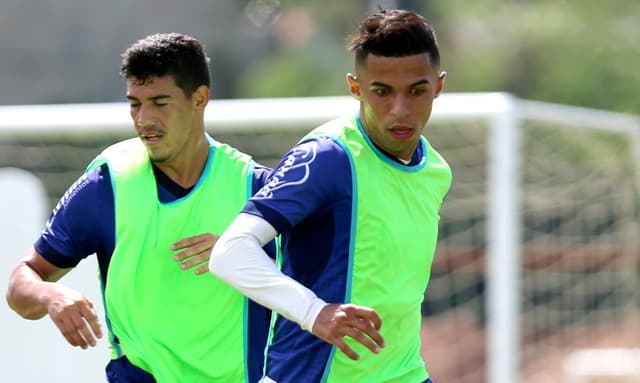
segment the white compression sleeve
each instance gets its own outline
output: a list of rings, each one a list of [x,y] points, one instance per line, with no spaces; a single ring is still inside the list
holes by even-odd
[[[225,231],[214,246],[209,262],[209,271],[232,286],[256,302],[277,312],[286,318],[300,324],[302,328],[310,332],[319,313],[326,303],[303,285],[282,273],[264,251],[262,247],[277,235],[275,229],[265,219],[242,212]]]

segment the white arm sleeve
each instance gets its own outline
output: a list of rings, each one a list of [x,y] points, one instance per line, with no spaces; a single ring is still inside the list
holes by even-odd
[[[326,303],[315,295],[311,290],[279,271],[274,263],[264,251],[262,247],[276,236],[277,232],[265,219],[242,212],[225,231],[214,246],[209,262],[209,271],[256,302],[277,312],[286,318],[297,323],[305,330],[311,332],[312,327],[319,313]]]

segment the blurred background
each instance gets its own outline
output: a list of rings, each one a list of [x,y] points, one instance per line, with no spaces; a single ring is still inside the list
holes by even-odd
[[[488,379],[490,305],[487,286],[491,283],[488,230],[493,177],[495,120],[460,118],[450,111],[443,113],[443,105],[452,105],[461,115],[479,109],[493,110],[503,97],[448,103],[446,95],[500,92],[518,112],[515,120],[520,138],[513,150],[517,154],[518,250],[513,289],[517,296],[517,372],[519,382],[600,383],[640,382],[640,223],[640,101],[640,2],[636,0],[493,0],[403,1],[187,0],[177,3],[164,0],[89,2],[77,0],[2,0],[0,12],[0,168],[24,169],[24,174],[11,171],[2,187],[0,230],[3,243],[20,237],[25,246],[6,249],[0,260],[3,287],[9,269],[35,237],[48,212],[97,152],[116,140],[131,136],[126,105],[117,105],[106,114],[80,114],[88,109],[64,109],[61,113],[75,118],[72,129],[53,122],[49,128],[22,134],[17,127],[37,116],[47,119],[49,109],[28,108],[42,104],[89,104],[125,102],[125,83],[119,76],[120,54],[135,40],[157,32],[182,32],[203,40],[212,59],[213,100],[279,99],[296,111],[300,105],[293,98],[305,97],[312,108],[324,105],[319,98],[347,95],[344,75],[352,69],[352,57],[344,48],[345,37],[365,14],[379,6],[414,9],[427,17],[437,31],[442,57],[442,68],[448,72],[444,97],[434,103],[434,120],[424,132],[454,168],[454,183],[442,210],[440,242],[424,304],[423,356],[436,383],[494,383]],[[94,351],[71,350],[47,319],[35,323],[24,321],[2,306],[3,339],[11,339],[12,346],[1,358],[5,373],[14,374],[0,380],[39,382],[30,360],[44,352],[57,374],[51,381],[70,382],[89,367],[100,378],[107,357],[105,341]],[[207,126],[215,137],[254,155],[257,160],[270,166],[314,124],[296,121],[263,122],[255,107],[242,110],[260,130],[226,128],[219,121]],[[32,207],[32,185],[41,183],[44,206]],[[70,275],[67,283],[89,290],[87,282]],[[31,230],[28,234],[11,232],[28,219]],[[90,259],[79,272],[96,276]],[[214,102],[209,115],[225,111]],[[509,310],[512,302],[496,302]]]
[[[26,0],[3,0],[0,6],[0,104],[73,103],[124,101],[124,86],[118,75],[120,54],[137,39],[153,33],[174,31],[191,34],[205,42],[212,60],[214,98],[226,98],[346,95],[343,74],[351,69],[351,58],[344,48],[345,36],[363,15],[380,4],[414,9],[425,15],[435,26],[442,50],[443,66],[448,72],[446,92],[505,91],[524,98],[636,113],[640,112],[637,94],[640,87],[640,2],[633,0],[600,1],[596,0],[482,0],[476,1],[380,0],[320,1],[281,0],[187,0],[179,4],[165,0],[112,0],[108,2],[73,0],[46,1]]]

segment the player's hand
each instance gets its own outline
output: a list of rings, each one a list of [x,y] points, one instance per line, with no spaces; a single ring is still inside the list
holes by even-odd
[[[61,332],[69,344],[85,349],[90,346],[92,347],[96,346],[96,338],[102,338],[102,332],[98,317],[91,302],[85,296],[74,290],[68,288],[62,285],[56,285],[55,291],[51,297],[48,306],[48,313],[51,319]]]
[[[312,333],[327,342],[336,346],[351,359],[355,360],[359,360],[359,355],[345,342],[344,338],[349,337],[363,345],[374,353],[379,353],[380,349],[386,345],[379,331],[382,324],[382,320],[375,310],[367,307],[359,306],[352,304],[328,304],[321,310],[312,327]]]
[[[180,266],[182,270],[187,270],[196,266],[200,266],[195,270],[196,275],[200,275],[208,272],[208,261],[210,257],[212,249],[219,237],[210,233],[207,233],[184,238],[175,243],[170,248],[175,251],[182,250],[173,257],[176,262],[181,262]]]

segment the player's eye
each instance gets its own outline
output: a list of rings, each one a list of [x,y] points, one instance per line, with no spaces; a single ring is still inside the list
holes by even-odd
[[[384,96],[388,94],[389,92],[390,91],[386,88],[375,88],[371,91],[373,91],[373,93],[379,96]]]

